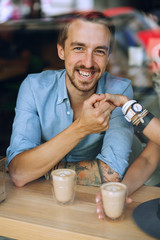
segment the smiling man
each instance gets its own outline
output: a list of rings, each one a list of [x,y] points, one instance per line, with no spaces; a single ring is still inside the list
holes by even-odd
[[[59,58],[65,61],[65,69],[58,71],[47,71],[37,74],[31,74],[22,82],[19,92],[15,111],[16,111],[10,145],[7,150],[8,168],[13,182],[19,187],[44,175],[60,163],[76,163],[88,161],[92,163],[93,159],[98,159],[100,168],[102,172],[102,181],[119,181],[123,175],[128,164],[128,159],[131,149],[133,133],[132,125],[126,121],[120,108],[114,109],[113,105],[105,101],[105,93],[116,93],[125,95],[131,99],[133,94],[130,80],[113,76],[106,71],[106,67],[110,57],[113,41],[114,27],[107,18],[100,13],[78,13],[71,22],[66,24],[64,28],[60,33],[57,46]]]
[[[91,22],[86,22],[82,20],[75,20],[70,27],[68,33],[68,37],[65,42],[65,46],[58,44],[58,52],[60,59],[65,60],[66,76],[66,83],[68,90],[72,92],[73,89],[86,95],[87,92],[92,92],[93,94],[96,90],[97,82],[101,77],[106,69],[107,64],[109,59],[109,55],[110,37],[111,39],[110,31],[102,25],[98,24],[99,23],[94,24]]]

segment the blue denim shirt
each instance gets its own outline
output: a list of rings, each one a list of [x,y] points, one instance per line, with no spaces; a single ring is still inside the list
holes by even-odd
[[[73,120],[73,113],[67,91],[65,81],[66,70],[55,71],[49,70],[41,73],[28,75],[26,79],[22,83],[19,90],[15,111],[16,113],[14,121],[10,145],[7,150],[7,165],[18,154],[25,150],[33,148],[49,140],[72,124]],[[126,121],[122,112],[121,108],[117,108],[112,112],[109,124],[109,128],[107,131],[96,134],[90,134],[83,139],[61,160],[66,161],[74,161],[91,160],[96,158],[100,159],[109,165],[114,171],[118,172],[120,176],[123,176],[125,170],[128,165],[128,160],[131,148],[133,133],[133,129],[132,125]],[[132,99],[133,93],[130,80],[113,76],[106,71],[98,82],[97,93],[116,93],[125,95]]]

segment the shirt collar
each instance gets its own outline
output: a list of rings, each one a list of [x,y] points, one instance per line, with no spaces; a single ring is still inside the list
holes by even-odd
[[[66,84],[65,80],[66,72],[67,71],[63,70],[58,80],[58,97],[57,104],[61,104],[65,99],[68,99],[68,95],[67,91]]]
[[[103,74],[101,78],[99,80],[97,85],[96,94],[106,93],[106,89],[104,88],[104,84],[106,81],[104,74]]]

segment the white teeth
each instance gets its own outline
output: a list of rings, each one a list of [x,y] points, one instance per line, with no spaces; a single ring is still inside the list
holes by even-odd
[[[86,77],[88,77],[92,75],[94,73],[90,72],[91,73],[79,71],[80,75]]]

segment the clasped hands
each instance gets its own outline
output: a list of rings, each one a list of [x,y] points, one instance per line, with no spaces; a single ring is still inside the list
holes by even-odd
[[[105,131],[109,128],[109,121],[111,112],[115,109],[115,106],[107,101],[106,100],[106,95],[104,94],[99,94],[101,95],[95,94],[94,93],[91,97],[84,101],[82,108],[81,113],[79,120],[80,125],[81,123],[81,128],[88,134],[92,134],[99,133]]]

